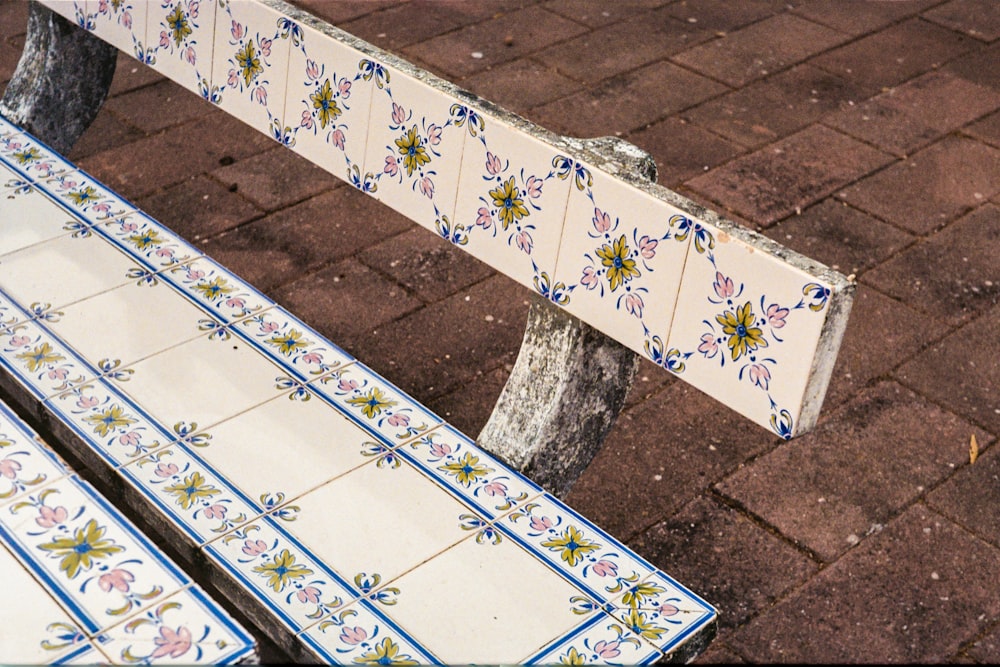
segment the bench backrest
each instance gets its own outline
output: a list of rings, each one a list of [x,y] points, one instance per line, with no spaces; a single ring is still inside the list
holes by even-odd
[[[279,0],[183,0],[166,2],[78,0],[42,0],[45,5],[483,261],[757,423],[787,438],[810,429],[817,419],[850,308],[854,286],[848,278],[729,221],[667,189],[645,182],[610,151],[592,150],[588,143],[555,135]]]

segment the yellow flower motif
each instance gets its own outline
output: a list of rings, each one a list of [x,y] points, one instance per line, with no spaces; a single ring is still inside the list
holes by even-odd
[[[34,350],[17,354],[15,358],[26,362],[29,372],[36,372],[47,364],[62,361],[66,358],[54,351],[48,343],[40,343]]]
[[[177,498],[177,503],[184,509],[190,509],[198,499],[209,498],[222,492],[207,483],[202,475],[198,472],[194,472],[182,481],[174,484],[165,488],[165,491],[174,494]]]
[[[310,96],[314,108],[317,110],[321,128],[325,128],[329,123],[339,117],[343,113],[333,98],[333,92],[330,84],[330,80],[326,79],[322,87]]]
[[[295,351],[307,347],[311,342],[307,340],[302,340],[302,333],[292,328],[286,335],[275,335],[266,342],[277,347],[280,352],[286,356],[290,355]]]
[[[86,187],[70,192],[66,195],[75,205],[80,206],[87,202],[97,198],[97,191],[91,186],[86,186]]]
[[[585,665],[587,661],[584,655],[578,652],[576,648],[572,647],[567,653],[566,655],[560,657],[560,664],[569,665]]]
[[[288,549],[284,549],[267,564],[253,567],[253,571],[267,578],[267,583],[275,592],[279,592],[294,579],[300,579],[313,574],[312,570],[300,564],[295,564],[295,557]]]
[[[192,34],[192,30],[183,11],[180,3],[178,3],[172,12],[166,17],[167,24],[170,28],[170,32],[175,44],[178,48],[186,37]]]
[[[633,608],[637,608],[647,599],[664,592],[664,588],[654,583],[644,582],[629,588],[628,592],[622,598],[623,603]]]
[[[401,665],[416,665],[419,664],[408,655],[399,653],[399,646],[386,636],[378,645],[353,660],[355,664]]]
[[[24,165],[35,160],[39,159],[40,155],[36,147],[31,147],[12,153],[12,157],[21,165]]]
[[[202,282],[195,285],[194,289],[202,293],[205,299],[210,301],[230,293],[235,290],[223,278],[218,277],[210,282]]]
[[[100,413],[91,415],[84,419],[94,426],[94,430],[102,437],[106,437],[112,432],[118,428],[130,425],[136,423],[136,420],[125,415],[124,411],[119,405],[114,405]]]
[[[249,87],[251,83],[257,76],[263,72],[263,68],[257,55],[252,40],[246,43],[245,47],[237,52],[236,57],[239,66],[243,77],[245,86]]]
[[[52,552],[55,556],[61,556],[60,570],[64,570],[70,579],[74,578],[80,570],[89,570],[96,559],[102,559],[125,550],[123,547],[116,545],[113,540],[103,538],[106,528],[97,524],[96,520],[92,519],[82,528],[77,528],[72,537],[60,537],[46,544],[38,545],[41,549]]]
[[[145,250],[157,244],[161,244],[163,240],[160,236],[158,231],[154,230],[149,230],[145,232],[133,234],[127,238],[140,250]]]
[[[626,620],[628,628],[633,632],[647,639],[655,641],[659,640],[666,630],[665,628],[658,627],[650,621],[647,621],[645,614],[635,609],[631,609]]]
[[[413,172],[422,165],[429,163],[431,159],[422,143],[421,137],[417,133],[417,127],[415,124],[407,133],[395,140],[399,152],[403,157],[403,162],[408,176],[412,176]]]
[[[607,275],[610,282],[610,289],[614,291],[625,282],[633,278],[639,277],[640,273],[636,266],[636,261],[628,257],[632,253],[626,242],[625,236],[623,235],[613,243],[613,247],[609,245],[604,245],[595,252],[601,258],[603,266],[607,267]]]
[[[522,194],[515,184],[513,175],[502,185],[488,192],[493,199],[494,205],[498,207],[500,220],[505,231],[515,220],[522,219],[530,214],[523,201]]]
[[[600,549],[600,544],[583,537],[583,533],[574,526],[570,525],[563,533],[561,537],[548,540],[541,544],[553,551],[560,551],[561,560],[565,561],[571,567],[575,566],[585,554]]]
[[[752,326],[756,319],[749,301],[737,309],[735,314],[728,310],[721,314],[716,316],[716,320],[722,327],[723,332],[729,336],[728,345],[731,351],[732,360],[736,361],[741,356],[755,350],[759,347],[768,347],[767,341],[763,336],[762,328]]]
[[[396,401],[388,400],[382,391],[379,388],[375,387],[365,394],[349,399],[347,402],[353,406],[360,407],[365,416],[371,419],[380,414],[383,409],[396,405]]]
[[[479,458],[467,451],[464,455],[461,460],[439,467],[439,470],[455,475],[459,483],[466,487],[468,487],[480,477],[485,476],[493,472],[493,469],[485,465],[479,463]]]

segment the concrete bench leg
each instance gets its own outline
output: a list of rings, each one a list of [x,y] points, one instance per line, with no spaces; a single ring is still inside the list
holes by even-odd
[[[564,497],[600,448],[623,406],[639,364],[639,355],[536,294],[529,310],[525,333],[516,363],[490,418],[477,438],[477,444],[500,458],[558,497]],[[604,161],[613,162],[628,173],[650,181],[656,180],[656,165],[646,152],[614,136],[575,142]]]
[[[114,74],[118,50],[32,0],[30,6],[26,41],[21,59],[0,103],[0,113],[61,153],[66,154],[91,123],[106,98]]]

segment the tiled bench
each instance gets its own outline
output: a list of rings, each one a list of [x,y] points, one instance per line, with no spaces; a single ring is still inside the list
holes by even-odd
[[[64,464],[6,405],[0,402],[0,581],[5,595],[0,610],[0,659],[6,664],[132,664],[139,663],[230,664],[255,660],[254,640],[99,493]]]
[[[847,279],[637,177],[635,153],[612,142],[582,142],[554,136],[277,0],[157,3],[50,0],[46,5],[536,292],[522,354],[491,421],[475,443],[194,248],[13,125],[4,125],[0,155],[8,172],[0,212],[0,298],[4,325],[1,384],[181,551],[295,658],[329,661],[640,663],[694,657],[712,636],[715,610],[516,471],[527,470],[550,489],[565,490],[593,452],[578,440],[601,441],[621,404],[638,353],[785,438],[814,425],[849,311],[853,286]],[[66,99],[101,98],[100,47],[34,11],[32,30],[60,45],[28,63],[63,61],[61,83],[76,88]],[[13,79],[3,103],[12,116],[69,145],[87,122],[34,94],[27,75]],[[61,55],[78,49],[95,57],[77,58],[78,73]],[[573,355],[583,358],[573,370],[558,364]],[[38,98],[52,114],[40,113],[26,101]],[[606,383],[617,385],[616,398],[602,395]],[[607,335],[600,342],[580,320]]]

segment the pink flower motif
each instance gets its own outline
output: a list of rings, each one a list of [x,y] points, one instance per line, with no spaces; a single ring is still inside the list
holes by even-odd
[[[354,391],[358,389],[360,384],[355,380],[340,380],[338,387],[341,391],[345,392]]]
[[[98,404],[99,400],[95,397],[82,397],[77,401],[76,405],[81,408],[86,409],[92,408]]]
[[[611,576],[616,576],[619,567],[614,562],[603,559],[600,560],[592,566],[592,571],[600,577]]]
[[[242,548],[242,552],[251,556],[255,556],[267,551],[267,545],[264,541],[259,539],[254,541],[254,540],[247,539]]]
[[[398,427],[404,427],[408,425],[410,420],[408,416],[404,414],[398,414],[398,413],[390,416],[387,421],[391,426]]]
[[[265,322],[260,325],[260,329],[262,333],[267,334],[272,333],[276,331],[281,327],[275,322]]]
[[[530,526],[533,530],[540,531],[546,531],[552,528],[552,521],[547,517],[532,517],[530,524]]]
[[[65,380],[68,375],[68,371],[63,368],[57,368],[49,371],[47,375],[49,379],[54,380]]]
[[[385,157],[385,165],[383,169],[383,172],[391,176],[396,176],[398,172],[398,164],[391,155]]]
[[[498,481],[494,481],[484,486],[483,489],[489,496],[507,496],[507,486]]]
[[[190,45],[184,52],[184,58],[188,64],[192,65],[196,65],[196,53],[195,49]]]
[[[177,465],[173,463],[160,463],[154,471],[157,476],[163,478],[168,478],[178,473],[179,469]]]
[[[134,580],[134,576],[128,571],[116,568],[100,576],[98,580],[98,584],[101,589],[106,592],[110,592],[112,588],[123,593],[127,593],[129,589],[129,584]]]
[[[342,79],[338,85],[338,89],[342,98],[346,99],[350,98],[352,82],[347,79]]]
[[[108,0],[100,0],[99,2],[98,9],[99,13],[106,13],[108,10]]]
[[[718,346],[714,334],[706,333],[701,338],[702,342],[697,349],[701,353],[707,358],[713,358],[718,351]]]
[[[493,220],[489,210],[485,207],[478,208],[478,216],[475,224],[486,229],[490,228],[493,224]]]
[[[261,54],[265,57],[269,57],[270,55],[272,40],[265,38],[261,38],[259,44]]]
[[[392,119],[394,123],[398,125],[403,123],[406,119],[406,113],[404,108],[397,104],[393,103]]]
[[[157,647],[150,656],[150,660],[167,656],[173,658],[177,658],[185,654],[191,648],[191,632],[185,627],[180,627],[175,631],[167,627],[162,627],[160,631],[160,636],[155,638],[154,642]]]
[[[734,294],[734,284],[732,280],[717,271],[716,274],[716,279],[713,285],[715,291],[719,298],[723,299],[727,299]]]
[[[186,278],[189,280],[200,280],[205,276],[205,272],[201,270],[190,269],[187,271]]]
[[[119,443],[124,446],[137,446],[139,442],[140,438],[139,433],[135,431],[131,431],[122,435],[118,439]]]
[[[612,225],[610,216],[599,209],[595,208],[594,216],[592,221],[596,231],[602,234],[608,231]]]
[[[345,643],[355,645],[360,643],[367,639],[367,632],[362,628],[358,626],[352,627],[354,628],[345,627],[340,636],[341,641]]]
[[[431,124],[428,129],[427,134],[428,143],[435,146],[441,143],[442,128],[438,126]]]
[[[192,0],[189,4],[188,11],[189,9],[189,15],[191,19],[196,19],[198,16],[200,6],[200,2],[197,0]]]
[[[259,86],[254,90],[254,95],[258,103],[262,105],[266,106],[267,102],[267,90],[263,86]]]
[[[753,384],[767,390],[771,376],[770,372],[765,366],[758,364],[752,364],[749,369],[749,378]]]
[[[132,16],[130,12],[124,12],[120,19],[121,24],[127,29],[131,29],[133,22]]]
[[[641,318],[644,305],[642,298],[637,294],[631,293],[626,296],[625,301],[626,311],[639,318]]]
[[[9,479],[15,479],[18,473],[22,468],[21,464],[10,458],[0,460],[0,475]]]
[[[316,604],[320,598],[320,590],[311,586],[307,586],[297,592],[296,596],[299,601],[303,603],[309,603]]]
[[[655,250],[658,244],[658,240],[651,239],[647,236],[644,236],[639,239],[639,250],[643,258],[648,259],[652,259],[655,255]]]
[[[539,197],[542,193],[542,187],[545,183],[541,180],[534,176],[529,176],[525,183],[527,192],[530,198],[535,199]]]
[[[232,308],[241,308],[245,307],[245,299],[237,297],[232,297],[226,301],[227,307]]]
[[[533,240],[530,234],[526,231],[521,231],[516,236],[516,241],[518,248],[527,254],[531,254],[533,247]]]
[[[16,335],[11,337],[10,342],[10,347],[21,347],[30,344],[31,340],[29,337],[22,335]]]
[[[39,516],[35,520],[38,525],[44,528],[49,528],[61,524],[66,521],[68,517],[68,513],[64,506],[53,508],[42,506],[39,511]]]
[[[452,452],[452,447],[445,443],[432,443],[430,450],[435,457],[440,458],[444,457],[448,455]]]
[[[618,647],[620,643],[618,640],[608,642],[601,640],[594,645],[594,652],[603,659],[610,659],[620,655],[620,651]]]
[[[242,25],[233,19],[231,29],[231,33],[234,39],[237,40],[241,39],[244,34],[244,29]]]
[[[301,118],[300,127],[308,129],[312,129],[314,125],[314,122],[311,114],[309,110],[303,110]]]
[[[204,511],[205,516],[210,519],[224,519],[227,511],[226,506],[219,504],[215,504],[206,508]]]
[[[583,271],[583,275],[580,282],[588,289],[594,289],[599,283],[599,279],[595,270],[591,267],[585,267]]]
[[[236,69],[231,69],[228,73],[228,78],[227,82],[229,87],[235,87],[238,82],[238,75]]]
[[[321,354],[315,352],[311,352],[302,356],[303,361],[308,364],[321,364],[323,359]]]
[[[156,251],[155,255],[159,257],[174,257],[174,250],[169,248],[161,248]]]
[[[777,329],[783,328],[786,324],[785,320],[789,313],[789,309],[781,307],[777,304],[771,304],[767,309],[767,316],[770,326]]]
[[[346,137],[341,129],[336,129],[331,133],[330,138],[331,142],[340,150],[344,150],[345,146]]]
[[[169,44],[169,37],[167,31],[161,31],[160,35],[159,44],[160,48],[166,48]]]
[[[672,604],[668,603],[665,603],[659,606],[659,611],[661,615],[667,617],[675,615],[680,612],[679,608]]]
[[[110,205],[106,203],[99,203],[91,207],[93,211],[101,213],[106,214],[110,211]]]
[[[121,229],[125,232],[135,232],[138,228],[138,224],[130,221],[126,221],[121,224]]]
[[[489,151],[487,151],[486,162],[486,169],[490,175],[495,175],[501,171],[501,161],[496,155]]]
[[[420,187],[422,194],[429,198],[432,198],[434,193],[434,185],[432,180],[428,177],[425,177],[420,180]]]
[[[312,59],[307,59],[306,68],[306,72],[307,76],[310,80],[314,80],[318,78],[320,71],[318,64]]]

